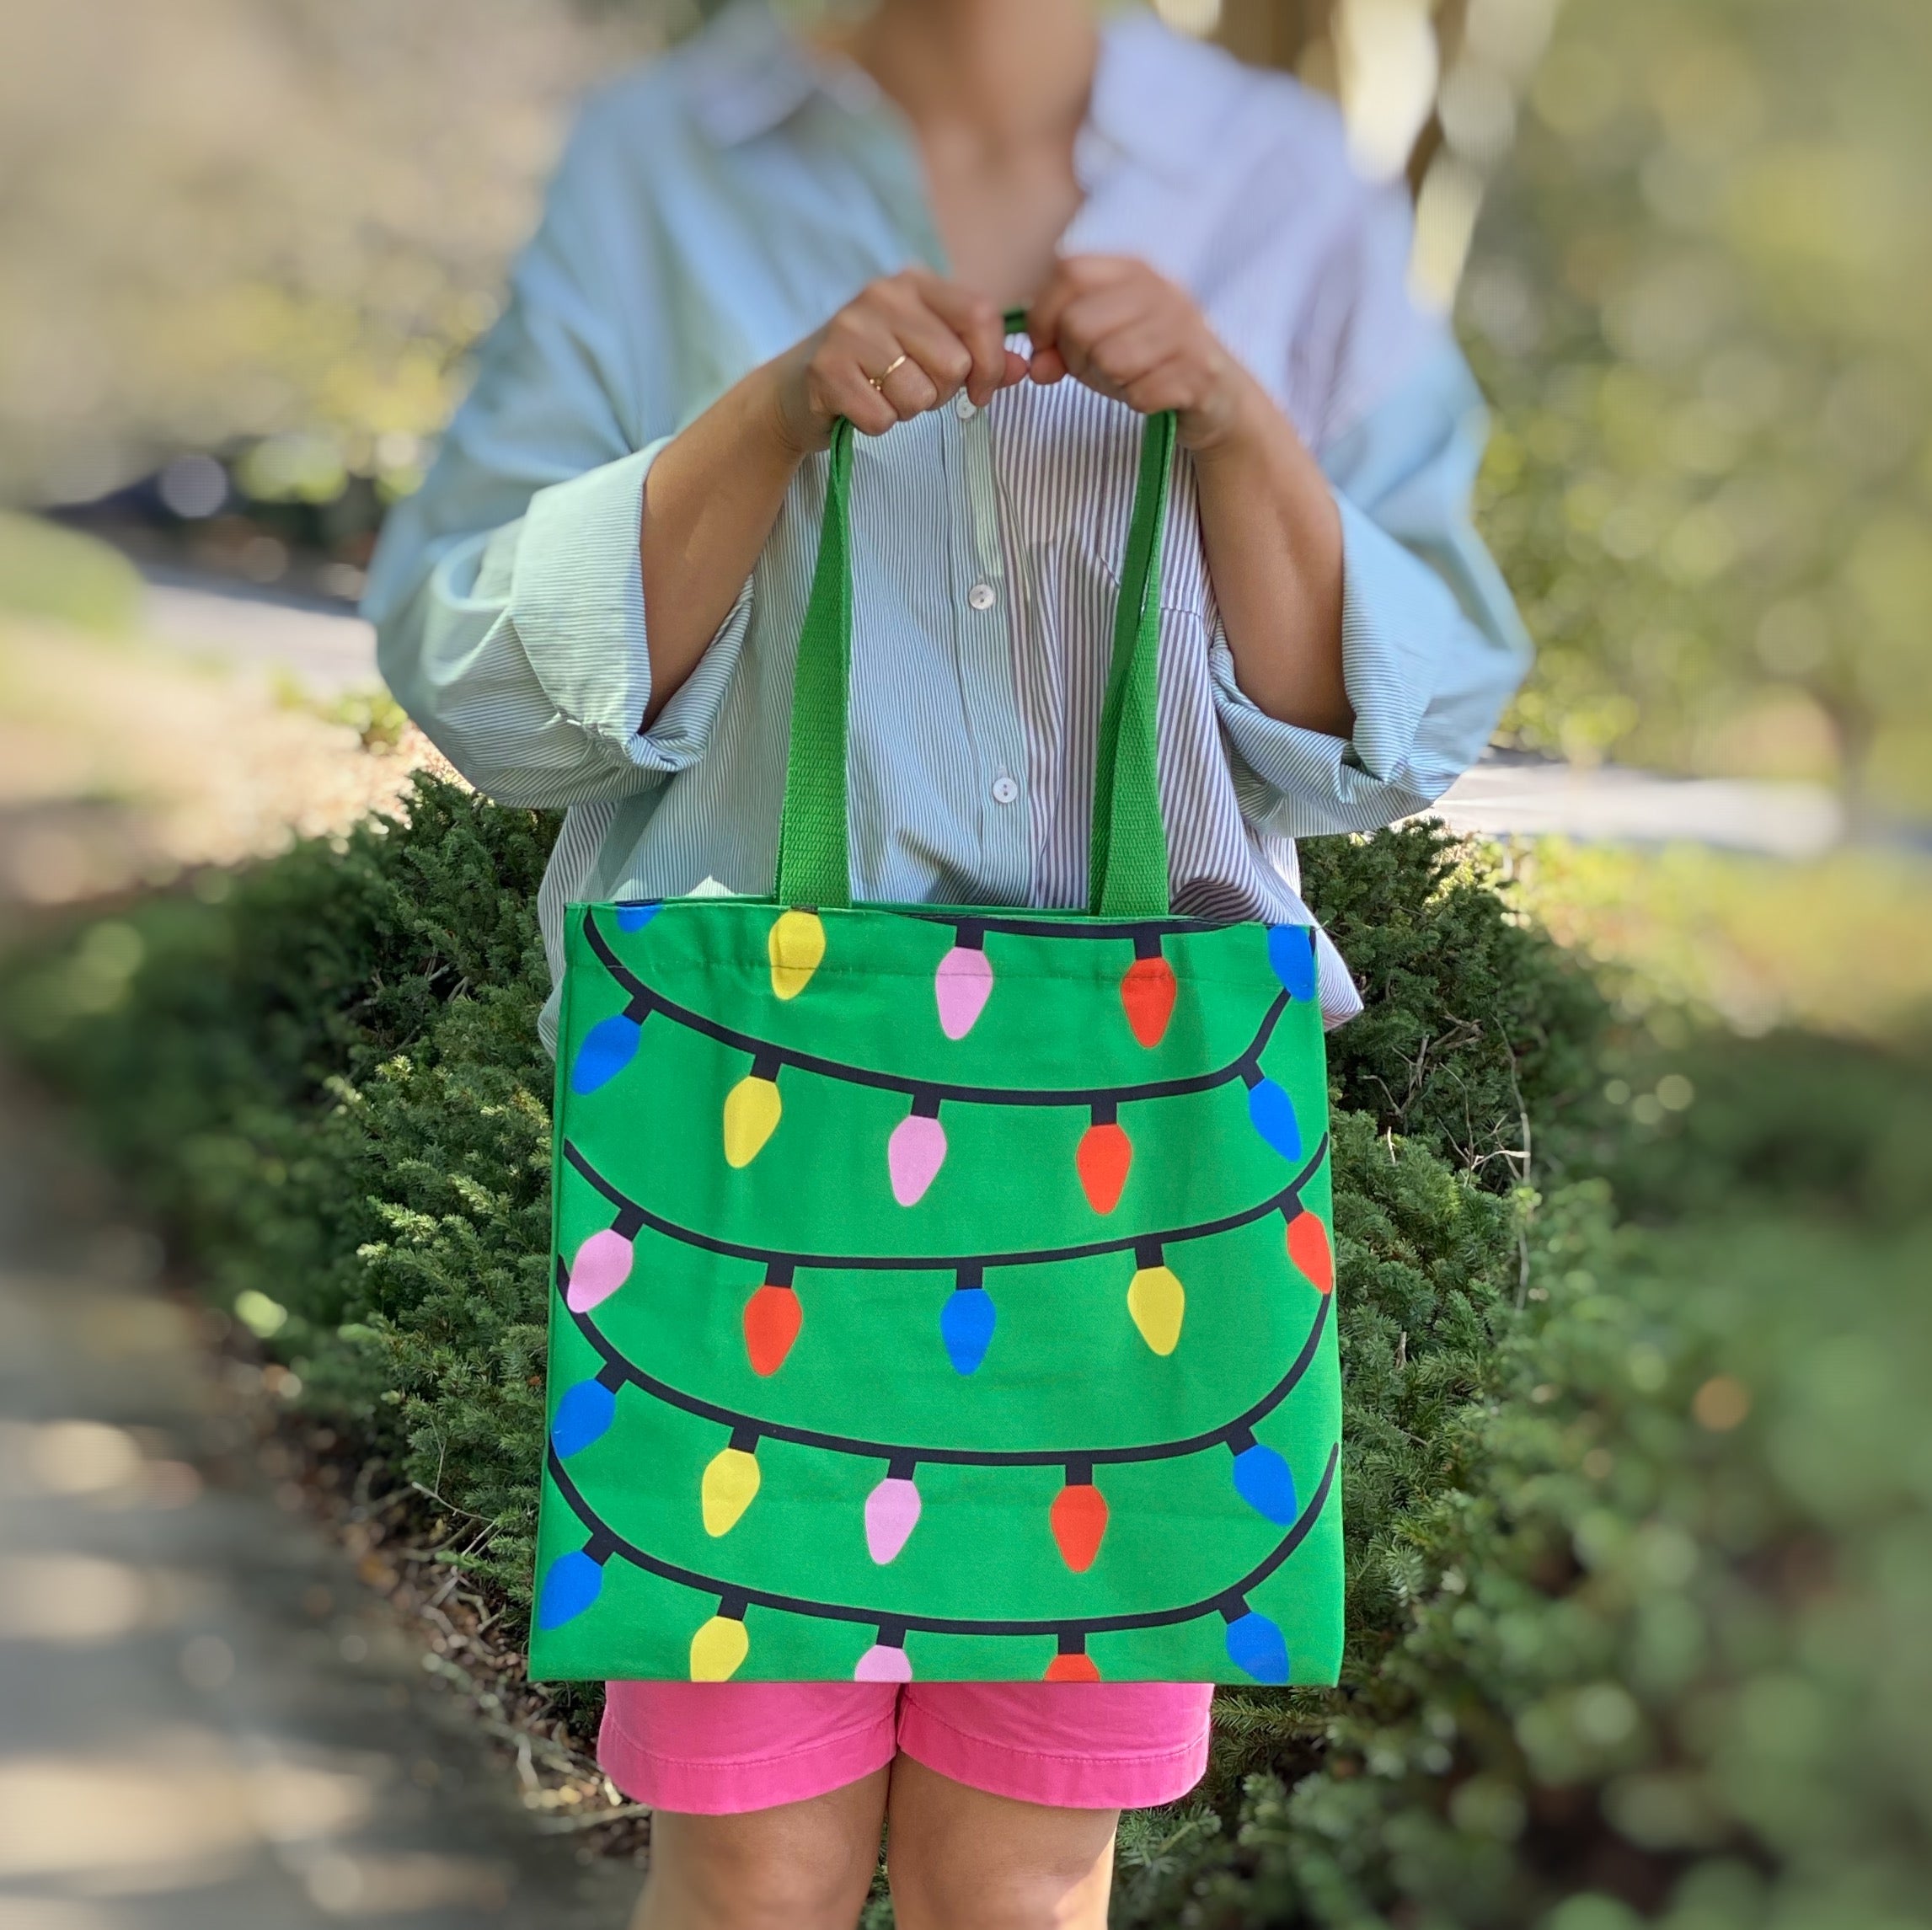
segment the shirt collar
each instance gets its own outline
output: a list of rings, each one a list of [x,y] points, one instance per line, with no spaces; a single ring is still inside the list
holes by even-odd
[[[1232,62],[1228,54],[1175,33],[1143,6],[1132,5],[1111,17],[1105,24],[1087,123],[1081,141],[1135,162],[1175,185],[1185,185],[1198,179],[1217,149],[1218,105],[1226,89],[1212,84]]]
[[[1194,179],[1209,152],[1212,116],[1187,59],[1225,59],[1180,37],[1137,4],[1110,19],[1105,26],[1088,120],[1081,131],[1077,158],[1084,187],[1089,188],[1108,160],[1124,156],[1179,184]],[[883,98],[875,82],[850,62],[817,56],[783,24],[766,0],[733,0],[690,50],[694,110],[706,134],[720,147],[736,146],[776,130],[819,95],[859,114],[875,110]]]
[[[851,63],[818,56],[782,24],[765,0],[732,0],[690,49],[692,94],[697,118],[707,135],[720,147],[738,146],[777,129],[819,94],[859,113],[876,106],[881,94],[868,76]]]

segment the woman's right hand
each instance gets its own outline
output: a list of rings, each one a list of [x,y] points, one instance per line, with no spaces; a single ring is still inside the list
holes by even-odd
[[[641,726],[647,726],[687,678],[722,623],[758,559],[802,458],[828,446],[834,421],[842,415],[872,436],[950,401],[963,390],[977,407],[1027,375],[1027,361],[1005,350],[1003,313],[993,303],[925,270],[911,269],[871,283],[818,331],[736,384],[661,450],[645,478],[641,564],[651,690]]]
[[[1005,348],[1003,313],[993,302],[923,269],[912,268],[871,282],[820,329],[770,364],[779,435],[800,455],[826,448],[836,419],[843,415],[866,435],[876,436],[952,400],[963,389],[975,406],[983,406],[993,393],[1025,378],[1026,360]]]

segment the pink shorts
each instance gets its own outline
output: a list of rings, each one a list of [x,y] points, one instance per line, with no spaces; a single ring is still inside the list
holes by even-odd
[[[939,1775],[998,1795],[1047,1806],[1103,1809],[1148,1807],[1177,1800],[1201,1778],[1207,1761],[1211,1686],[1153,1683],[716,1683],[611,1681],[598,1748],[603,1771],[629,1799],[672,1813],[739,1814],[811,1799],[861,1779],[889,1763],[900,1751]]]

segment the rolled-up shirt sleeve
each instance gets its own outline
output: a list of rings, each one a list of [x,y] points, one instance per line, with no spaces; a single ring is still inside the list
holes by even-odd
[[[1507,589],[1471,521],[1473,488],[1488,437],[1488,417],[1480,390],[1446,328],[1416,310],[1405,287],[1410,227],[1405,200],[1385,191],[1366,199],[1320,288],[1294,368],[1295,413],[1317,448],[1340,510],[1343,543],[1343,672],[1356,722],[1346,739],[1281,722],[1260,709],[1240,687],[1232,652],[1217,620],[1211,643],[1211,667],[1222,726],[1234,760],[1244,810],[1259,829],[1288,837],[1373,830],[1431,805],[1478,756],[1530,663],[1531,645]]]
[[[1344,554],[1343,663],[1356,724],[1347,739],[1282,722],[1262,712],[1239,687],[1233,654],[1218,628],[1210,658],[1222,724],[1232,751],[1252,777],[1250,814],[1260,828],[1289,837],[1372,830],[1427,807],[1477,758],[1530,662],[1530,644],[1507,587],[1470,522],[1469,502],[1488,429],[1481,398],[1459,355],[1445,346],[1324,457],[1341,516]]]
[[[476,380],[422,489],[392,515],[375,559],[364,609],[377,629],[379,667],[397,699],[463,775],[500,802],[549,808],[634,795],[702,757],[751,619],[748,583],[693,673],[645,730],[652,692],[640,555],[645,477],[667,435],[644,441],[634,357],[663,347],[651,318],[616,302],[602,286],[599,195],[608,174],[603,121],[593,110],[582,123],[554,184],[542,225],[516,269],[509,307],[480,353]]]

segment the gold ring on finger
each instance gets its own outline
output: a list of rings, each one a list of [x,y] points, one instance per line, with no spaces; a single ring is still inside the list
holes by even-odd
[[[884,383],[902,366],[909,360],[909,353],[902,351],[879,375],[867,377],[868,381],[875,389],[882,391]]]

